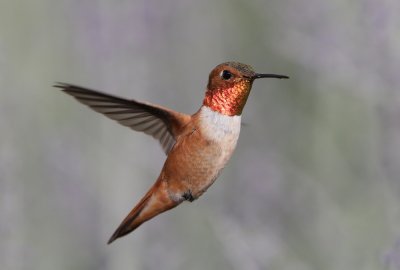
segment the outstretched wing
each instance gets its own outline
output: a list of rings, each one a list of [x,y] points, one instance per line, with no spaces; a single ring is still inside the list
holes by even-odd
[[[172,148],[175,143],[180,130],[190,121],[190,116],[188,115],[172,111],[163,107],[146,103],[138,102],[134,100],[128,100],[82,87],[65,83],[58,83],[53,87],[61,88],[63,91],[72,96],[82,103],[112,119],[117,121],[121,124],[137,131],[141,131],[159,140],[166,155]]]

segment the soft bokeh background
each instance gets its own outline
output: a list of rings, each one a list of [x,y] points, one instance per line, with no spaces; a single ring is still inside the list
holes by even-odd
[[[50,0],[24,1],[2,0],[0,4],[0,269],[277,269],[400,269],[400,4],[398,0],[319,1],[315,0],[179,1],[146,0],[140,1],[54,1]],[[215,65],[228,60],[235,60],[253,65],[257,71],[290,74],[291,80],[261,80],[256,82],[243,115],[244,125],[235,155],[216,183],[197,201],[185,204],[147,223],[132,234],[107,246],[106,241],[128,212],[156,179],[165,157],[157,142],[143,134],[135,133],[92,111],[51,86],[57,81],[74,83],[126,97],[154,102],[188,113],[196,112],[202,100],[209,72]]]

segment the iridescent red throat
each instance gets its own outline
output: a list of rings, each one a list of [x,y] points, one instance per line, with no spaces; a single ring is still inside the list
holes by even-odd
[[[221,88],[212,89],[214,90],[207,89],[203,103],[203,105],[208,107],[214,111],[216,111],[222,114],[232,116],[237,115],[241,115],[246,102],[249,95],[252,83],[248,81],[244,81],[234,84],[232,87],[220,89]]]

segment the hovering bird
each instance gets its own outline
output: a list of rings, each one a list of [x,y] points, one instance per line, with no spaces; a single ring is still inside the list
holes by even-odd
[[[210,73],[203,103],[199,110],[191,116],[157,105],[122,98],[67,83],[59,83],[55,85],[82,103],[127,127],[137,131],[141,131],[159,140],[167,157],[160,174],[155,183],[122,222],[109,240],[108,244],[136,229],[143,223],[163,212],[175,207],[184,201],[193,201],[203,194],[214,182],[230,158],[236,146],[240,131],[242,111],[245,105],[255,78],[272,78],[285,79],[289,77],[282,75],[256,73],[251,66],[236,62],[226,62],[215,67]]]

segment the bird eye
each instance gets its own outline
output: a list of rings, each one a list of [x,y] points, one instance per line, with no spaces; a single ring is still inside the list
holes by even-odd
[[[231,79],[233,75],[232,74],[231,72],[227,70],[223,70],[220,75],[222,79],[223,78],[224,80],[228,80]]]

